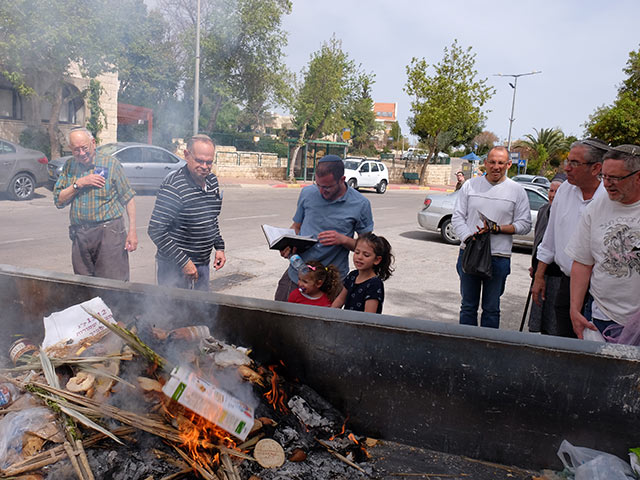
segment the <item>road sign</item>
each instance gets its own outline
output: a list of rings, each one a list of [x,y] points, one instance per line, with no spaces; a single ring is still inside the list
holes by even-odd
[[[526,165],[526,159],[518,159],[518,164],[517,162],[518,167],[525,167]]]
[[[351,134],[350,129],[345,128],[345,129],[342,130],[342,137],[345,142],[351,138]]]
[[[520,153],[518,152],[513,152],[511,153],[510,154],[510,159],[512,162],[516,162],[519,161],[520,157]]]

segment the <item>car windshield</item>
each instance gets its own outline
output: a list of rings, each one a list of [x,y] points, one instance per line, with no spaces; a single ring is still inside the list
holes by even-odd
[[[111,144],[106,144],[99,147],[97,149],[99,152],[105,155],[112,155],[119,149],[118,145],[114,143],[109,143]]]
[[[346,160],[344,163],[345,169],[354,170],[355,170],[359,167],[357,166],[361,163],[358,161],[350,160]]]

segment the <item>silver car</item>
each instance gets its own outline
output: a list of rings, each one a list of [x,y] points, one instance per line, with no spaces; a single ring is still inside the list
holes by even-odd
[[[184,160],[163,148],[147,144],[126,142],[104,144],[96,149],[102,153],[114,156],[122,165],[125,173],[132,187],[137,190],[157,190],[166,176],[173,171],[182,167],[186,164]],[[72,156],[67,156],[51,161],[49,168],[49,178],[54,184],[61,173],[65,163]]]
[[[419,225],[424,229],[431,232],[439,232],[443,240],[450,244],[459,244],[460,242],[451,225],[451,221],[458,191],[448,194],[439,194],[427,195],[424,201],[423,207],[417,216]],[[544,188],[530,185],[523,185],[527,194],[531,209],[532,225],[535,226],[538,211],[540,207],[548,202],[548,194]],[[513,242],[517,245],[532,246],[534,238],[534,228],[532,227],[531,231],[525,235],[514,235]]]
[[[48,160],[44,153],[34,150],[24,148],[14,143],[4,140],[0,140],[0,191],[6,191],[9,197],[15,200],[27,200],[32,198],[37,187],[46,185],[47,181],[47,168]]]

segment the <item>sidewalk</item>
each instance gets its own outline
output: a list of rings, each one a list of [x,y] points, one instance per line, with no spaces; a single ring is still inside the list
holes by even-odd
[[[254,188],[258,187],[277,188],[301,188],[312,184],[312,182],[306,181],[299,181],[292,183],[281,180],[268,179],[240,178],[217,176],[221,186],[227,188],[231,187]],[[453,192],[455,187],[451,185],[433,185],[419,186],[415,184],[405,184],[407,183],[397,184],[393,183],[388,185],[388,190],[418,190],[448,192]]]

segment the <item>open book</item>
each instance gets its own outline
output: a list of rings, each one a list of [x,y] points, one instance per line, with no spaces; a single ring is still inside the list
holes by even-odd
[[[281,228],[263,224],[262,229],[269,245],[269,249],[282,250],[287,247],[295,247],[298,252],[303,252],[317,243],[317,239],[307,236],[303,236],[297,235],[294,229],[286,228]]]

